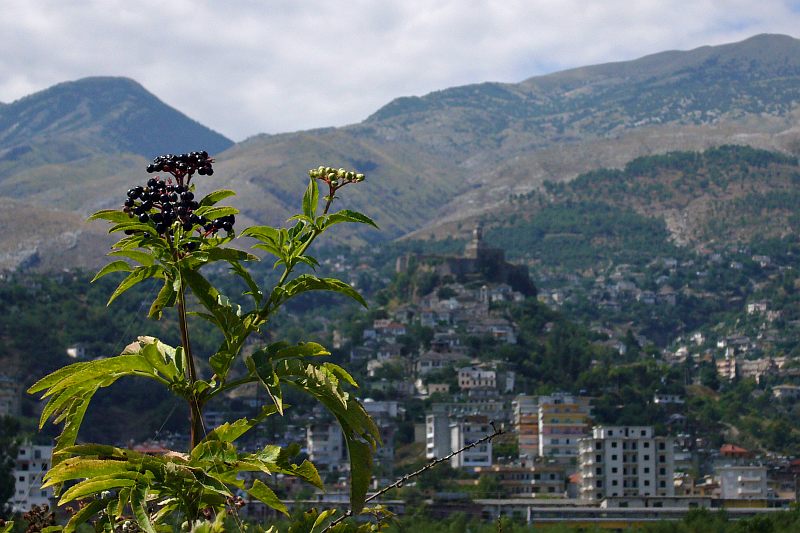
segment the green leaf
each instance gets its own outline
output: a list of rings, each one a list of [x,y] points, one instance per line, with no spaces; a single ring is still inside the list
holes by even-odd
[[[171,307],[175,304],[177,297],[177,292],[175,291],[173,283],[167,279],[152,304],[148,313],[148,318],[161,319],[163,308]]]
[[[108,501],[107,499],[103,499],[99,500],[91,500],[74,514],[67,524],[64,529],[64,533],[73,533],[76,531],[77,527],[86,522],[99,512],[107,505]]]
[[[346,441],[350,458],[351,474],[350,502],[354,514],[360,513],[364,506],[366,495],[371,477],[372,467],[373,462],[372,455],[372,447],[368,444],[346,435]]]
[[[199,204],[201,207],[206,206],[211,206],[224,199],[235,195],[236,193],[231,190],[217,190],[212,192],[207,195],[201,200]]]
[[[230,215],[235,215],[239,213],[238,209],[231,207],[202,207],[198,208],[195,212],[198,216],[205,216],[208,220],[212,220]]]
[[[367,307],[367,303],[359,293],[349,285],[342,281],[334,278],[320,278],[308,274],[304,274],[288,282],[283,288],[285,292],[285,296],[278,302],[279,304],[299,294],[310,291],[333,291],[348,296],[361,304],[362,306]]]
[[[136,468],[131,464],[125,461],[95,459],[83,457],[74,457],[72,458],[67,458],[51,468],[44,476],[45,482],[41,487],[44,488],[70,480],[103,476],[111,477],[129,472],[135,472]]]
[[[146,266],[136,267],[118,286],[112,294],[106,305],[110,305],[115,299],[132,287],[146,279],[163,277],[163,267],[156,265],[151,266]]]
[[[139,250],[114,250],[107,255],[114,256],[126,257],[135,261],[145,266],[149,266],[154,265],[155,259],[151,253]]]
[[[304,215],[312,219],[315,217],[316,211],[318,206],[319,194],[317,183],[315,179],[310,179],[309,184],[303,196],[302,205]]]
[[[268,241],[276,243],[280,242],[280,231],[274,227],[266,226],[253,226],[248,228],[247,228],[241,232],[240,236],[246,236],[255,238],[263,242]]]
[[[129,487],[135,485],[135,479],[141,475],[137,472],[128,472],[123,475],[123,473],[118,473],[112,476],[100,476],[87,479],[71,487],[63,493],[58,503],[61,506],[70,501],[81,498],[107,490],[116,489],[122,487]]]
[[[338,223],[347,222],[366,224],[379,229],[375,222],[368,216],[356,211],[348,210],[342,210],[326,217],[322,227],[328,227]]]
[[[269,507],[278,511],[288,516],[288,509],[272,490],[259,480],[255,480],[251,488],[247,489],[247,493]]]
[[[129,272],[133,269],[126,261],[118,260],[110,263],[104,266],[94,277],[91,281],[92,283],[104,276],[110,273],[117,272]]]
[[[207,251],[207,262],[213,262],[222,260],[233,263],[241,261],[258,261],[258,257],[241,250],[233,248],[212,248]]]
[[[115,223],[121,223],[126,222],[131,220],[130,215],[120,210],[102,210],[95,213],[88,217],[88,221],[100,219],[106,220]]]
[[[147,498],[147,487],[143,485],[137,485],[131,492],[130,500],[131,508],[140,528],[147,533],[156,533],[151,522],[147,509],[146,496]]]
[[[272,406],[265,406],[260,414],[254,418],[249,419],[245,418],[240,419],[233,422],[227,422],[216,428],[206,436],[204,440],[217,440],[225,442],[233,442],[254,427],[262,422],[268,417],[276,413],[276,409]]]
[[[249,294],[253,297],[256,307],[260,306],[261,301],[263,294],[261,290],[249,272],[237,262],[233,262],[231,265],[231,270],[244,280],[250,290],[247,294]]]

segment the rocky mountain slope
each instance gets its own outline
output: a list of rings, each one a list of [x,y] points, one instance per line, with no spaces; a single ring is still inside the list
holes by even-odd
[[[94,78],[63,84],[0,107],[0,196],[45,209],[55,208],[84,215],[98,208],[116,205],[129,184],[142,181],[145,158],[155,153],[203,148],[218,156],[218,171],[209,187],[224,186],[240,191],[234,203],[243,210],[244,220],[279,224],[295,208],[305,184],[306,170],[319,164],[353,167],[368,174],[367,182],[351,191],[342,206],[358,207],[377,219],[383,231],[360,233],[355,239],[360,242],[399,237],[409,233],[416,237],[451,235],[468,230],[475,218],[508,211],[511,199],[539,189],[544,181],[561,182],[598,167],[620,168],[636,157],[676,150],[700,150],[730,142],[800,154],[800,41],[784,35],[760,35],[739,43],[651,55],[638,60],[587,67],[532,78],[516,84],[486,83],[441,90],[422,97],[398,98],[356,125],[277,135],[260,135],[235,145],[171,109],[129,79]],[[0,266],[14,267],[16,262],[0,258]],[[98,251],[86,251],[81,254],[93,257]]]

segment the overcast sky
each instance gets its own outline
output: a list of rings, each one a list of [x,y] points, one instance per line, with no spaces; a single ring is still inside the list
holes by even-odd
[[[800,0],[498,0],[494,1],[352,0],[347,2],[288,0],[3,0],[0,22],[0,101],[7,103],[57,83],[95,75],[127,76],[136,80],[168,104],[237,141],[258,133],[275,133],[358,122],[397,96],[424,94],[447,87],[485,81],[517,82],[532,76],[589,64],[632,59],[654,52],[734,42],[759,33],[782,33],[800,37]]]

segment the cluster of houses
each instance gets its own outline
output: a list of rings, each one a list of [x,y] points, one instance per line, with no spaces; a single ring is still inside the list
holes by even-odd
[[[669,436],[658,435],[652,426],[609,426],[593,424],[591,398],[567,393],[546,395],[497,395],[493,397],[472,397],[458,401],[433,403],[422,424],[416,428],[416,440],[424,445],[426,459],[449,458],[450,467],[493,479],[501,491],[482,497],[499,499],[530,498],[551,498],[589,502],[653,499],[676,502],[692,498],[705,498],[716,501],[746,500],[754,507],[777,501],[797,501],[800,461],[760,457],[729,443],[718,450],[705,450],[711,470],[706,476],[692,476],[699,459],[690,438],[684,434]],[[326,423],[316,421],[309,427],[306,444],[313,462],[323,469],[345,472],[348,466],[341,435],[331,419]],[[385,439],[391,439],[392,415],[401,410],[395,401],[366,402],[365,406],[370,413],[375,413]],[[498,443],[512,443],[518,452],[514,457],[503,457],[494,450]],[[653,400],[681,408],[684,400],[676,395],[661,395]],[[394,449],[390,441],[385,441],[390,452],[380,455],[378,460],[387,460]],[[499,428],[503,431],[496,439],[485,440]],[[476,484],[478,479],[472,478],[459,483]],[[478,444],[458,453],[472,442]]]

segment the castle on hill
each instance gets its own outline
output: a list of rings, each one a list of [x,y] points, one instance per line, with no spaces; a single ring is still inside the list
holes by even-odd
[[[506,261],[504,250],[488,246],[483,238],[483,226],[479,223],[473,231],[471,240],[467,243],[463,256],[426,255],[409,253],[399,257],[396,262],[396,269],[398,273],[408,272],[412,266],[434,272],[441,278],[450,276],[459,282],[479,281],[499,283],[506,283],[516,290],[528,296],[536,296],[536,289],[529,275],[527,267],[523,265],[515,265]]]

